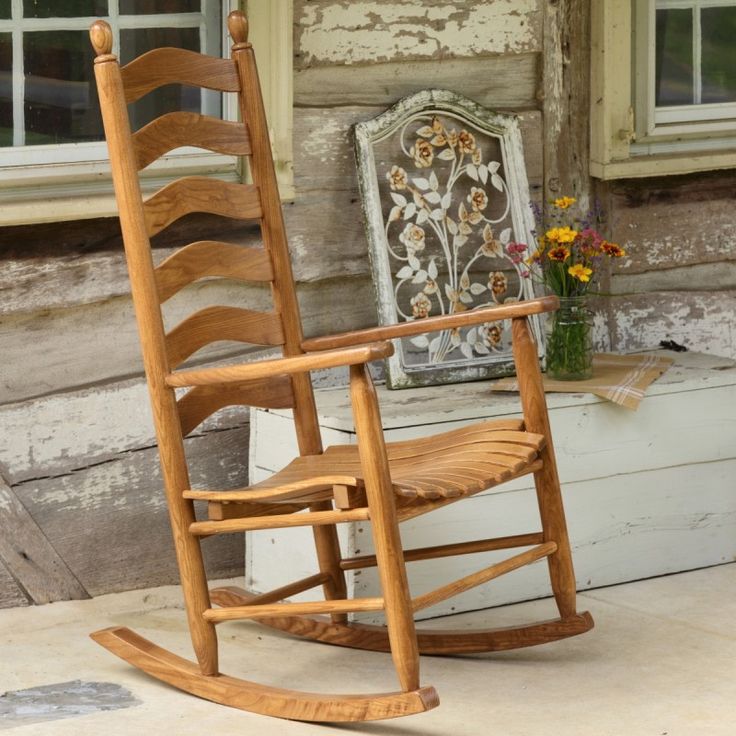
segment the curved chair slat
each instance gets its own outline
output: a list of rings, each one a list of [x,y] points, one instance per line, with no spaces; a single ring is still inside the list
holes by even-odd
[[[252,151],[246,126],[242,123],[223,120],[191,112],[178,111],[165,114],[155,119],[133,134],[133,140],[137,161],[138,170],[143,169],[161,156],[179,147],[192,146],[223,154],[236,156],[249,155]]]
[[[148,237],[153,236],[184,215],[196,212],[215,214],[238,219],[261,219],[262,211],[258,189],[253,185],[231,183],[202,176],[190,176],[178,179],[165,186],[153,195],[143,204],[144,218]]]
[[[159,87],[169,84],[181,84],[206,88],[224,92],[239,92],[240,82],[236,66],[232,60],[209,57],[190,50],[166,47],[152,50],[135,59],[121,69],[126,102],[130,104]]]
[[[166,346],[171,368],[176,367],[201,348],[211,343],[221,341],[234,341],[260,345],[275,346],[285,344],[280,316],[274,312],[259,312],[235,307],[213,306],[199,311],[187,318],[166,335]]]
[[[199,279],[209,277],[219,277],[242,281],[259,282],[271,281],[274,277],[272,262],[267,252],[262,249],[247,247],[216,241],[198,241],[182,248],[165,260],[154,270],[159,299],[163,303],[185,286]]]

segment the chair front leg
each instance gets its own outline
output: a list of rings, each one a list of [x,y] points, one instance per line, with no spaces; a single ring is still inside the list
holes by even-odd
[[[554,541],[557,545],[557,551],[548,557],[548,563],[552,588],[560,614],[563,619],[576,615],[576,583],[562,497],[536,345],[525,317],[512,320],[512,337],[514,357],[526,430],[544,435],[547,441],[539,454],[544,466],[534,474],[538,503],[545,541]]]
[[[366,364],[350,366],[350,387],[361,466],[364,477],[378,569],[383,593],[389,641],[401,688],[406,692],[419,688],[419,655],[411,600],[397,518],[393,490],[375,389]]]

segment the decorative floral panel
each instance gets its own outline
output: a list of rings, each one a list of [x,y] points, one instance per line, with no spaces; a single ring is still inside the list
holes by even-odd
[[[377,118],[354,126],[359,176],[381,325],[523,300],[534,296],[534,287],[520,264],[534,230],[519,127],[515,116],[492,113],[464,97],[442,90],[426,90],[405,98]],[[510,342],[510,323],[499,321],[472,327],[432,333],[395,341],[396,353],[388,360],[387,380],[390,388],[449,383],[506,375],[513,372]],[[540,326],[535,320],[533,327],[541,347]]]

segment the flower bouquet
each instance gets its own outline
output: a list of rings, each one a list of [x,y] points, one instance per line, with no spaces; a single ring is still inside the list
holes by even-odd
[[[540,209],[535,212],[540,234],[537,238],[537,249],[524,261],[529,270],[526,275],[544,284],[546,289],[560,298],[560,309],[548,320],[546,350],[546,368],[549,376],[559,380],[582,380],[592,376],[592,315],[587,305],[588,290],[596,281],[606,260],[627,255],[622,247],[605,239],[596,228],[601,226],[602,214],[598,206],[581,215],[574,210],[576,199],[565,196],[554,200],[546,211]]]

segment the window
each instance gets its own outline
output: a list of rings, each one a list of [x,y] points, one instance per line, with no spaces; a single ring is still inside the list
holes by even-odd
[[[591,173],[600,179],[688,172],[736,166],[736,43],[736,0],[603,0],[592,4],[593,37],[591,135]]]
[[[0,225],[110,215],[115,211],[93,69],[93,54],[87,30],[96,17],[106,19],[115,33],[113,51],[123,64],[150,49],[162,46],[175,46],[218,56],[229,43],[223,17],[239,3],[233,0],[51,0],[0,0],[0,211]],[[291,0],[250,0],[251,34],[259,61],[268,54],[263,63],[271,85],[285,77],[291,85]],[[134,129],[170,109],[185,109],[235,119],[238,113],[232,96],[172,84],[144,97],[129,108]],[[242,177],[235,158],[193,149],[179,149],[142,172],[144,188],[153,191],[175,176],[196,172],[238,181]],[[290,151],[291,95],[274,96],[280,125],[273,125],[275,144],[280,143],[280,174],[286,190],[291,176]],[[54,207],[38,208],[39,200],[54,200]],[[270,43],[275,33],[282,33],[281,43]]]

